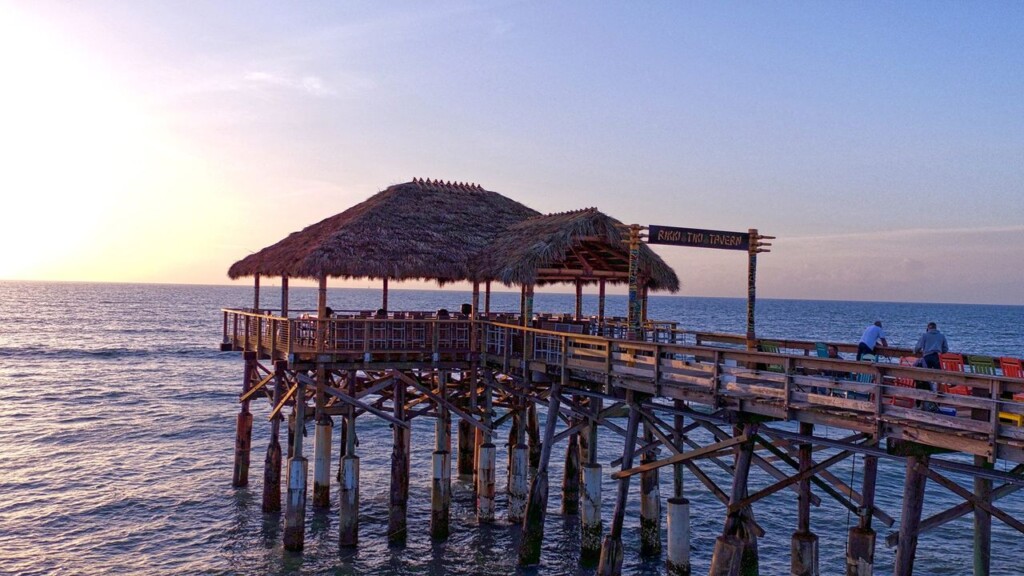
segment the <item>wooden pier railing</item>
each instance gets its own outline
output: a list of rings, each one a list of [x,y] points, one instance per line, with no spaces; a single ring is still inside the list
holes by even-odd
[[[774,339],[782,350],[799,352],[794,355],[740,350],[741,336],[690,332],[697,344],[631,341],[481,320],[419,317],[285,318],[262,312],[224,310],[224,346],[297,362],[327,353],[338,363],[439,362],[468,362],[472,357],[470,331],[477,329],[481,360],[511,375],[530,371],[534,378],[560,378],[564,370],[576,381],[603,387],[604,391],[631,390],[664,398],[684,400],[717,409],[726,408],[775,419],[827,425],[981,456],[993,463],[997,458],[1024,463],[1024,426],[1024,403],[1012,398],[1024,394],[1024,379],[995,375],[925,369],[885,362],[862,362],[809,356],[814,343]],[[318,347],[317,336],[320,322],[326,323],[324,347]],[[674,334],[671,340],[680,340],[676,329],[647,334]]]

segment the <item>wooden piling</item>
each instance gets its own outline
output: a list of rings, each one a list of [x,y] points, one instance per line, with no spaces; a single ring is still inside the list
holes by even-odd
[[[988,576],[990,572],[991,556],[991,513],[979,506],[975,506],[973,516],[973,562],[974,576]],[[975,477],[973,482],[974,494],[981,502],[990,503],[992,494],[992,481],[982,477]],[[975,456],[975,467],[992,469],[992,466],[984,456]]]
[[[661,543],[660,539],[661,525],[661,512],[658,468],[642,472],[640,480],[641,493],[640,510],[640,555],[645,556],[658,556],[661,552]],[[641,463],[649,463],[657,460],[657,453],[653,447],[641,454]],[[649,422],[644,422],[644,445],[650,445],[655,440]]]
[[[451,423],[449,410],[439,402],[437,406],[438,415],[435,425],[435,449],[432,455],[432,478],[430,530],[432,539],[446,539],[450,532],[451,474],[450,447],[450,431]],[[443,371],[438,371],[437,376],[439,389],[441,398],[447,398],[447,373]]]
[[[818,552],[818,538],[810,529],[811,483],[809,475],[798,483],[799,494],[798,499],[798,526],[791,538],[791,576],[815,576],[819,575]],[[799,473],[806,473],[812,466],[812,443],[806,442],[799,445]],[[800,433],[806,437],[813,436],[813,424],[807,423],[800,423]]]
[[[684,496],[683,469],[684,463],[675,463],[673,467],[673,496],[667,500],[667,544],[666,573],[670,576],[691,576],[691,566],[689,558],[689,502]],[[680,414],[674,414],[673,419],[673,436],[672,440],[676,448],[681,451],[685,448],[683,431],[685,424],[685,418]],[[677,399],[672,403],[677,410],[685,409],[685,402]]]
[[[540,429],[537,408],[535,403],[529,402],[527,410],[527,416],[526,429],[528,441],[529,453],[529,465],[531,474],[535,474],[540,465],[542,446],[540,439]]]
[[[496,472],[496,447],[493,442],[492,425],[492,389],[487,385],[483,391],[481,400],[483,411],[482,419],[486,430],[478,430],[478,437],[481,442],[477,450],[477,472],[476,476],[477,502],[477,514],[479,522],[493,522],[495,518]],[[474,308],[478,300],[475,295],[474,300]]]
[[[304,535],[308,464],[306,458],[302,455],[304,419],[306,405],[305,398],[305,385],[299,380],[295,397],[295,429],[293,455],[288,461],[288,483],[285,516],[284,541],[284,549],[292,551],[301,551],[304,546]]]
[[[895,561],[894,576],[912,576],[919,529],[927,480],[925,472],[929,463],[929,455],[915,455],[906,457],[906,473],[898,545]]]
[[[580,461],[579,434],[571,434],[568,439],[565,453],[564,470],[562,485],[562,496],[561,511],[563,515],[574,515],[579,513],[580,487]]]
[[[341,463],[341,483],[339,489],[339,547],[354,547],[358,544],[359,508],[359,457],[352,453],[347,452]]]
[[[391,481],[389,495],[389,514],[388,535],[389,541],[393,543],[405,541],[407,534],[407,519],[409,484],[410,452],[410,429],[396,424],[392,424],[393,436],[393,445],[391,463]],[[393,393],[393,414],[396,420],[405,423],[405,408],[406,386],[403,380],[395,378]]]
[[[630,475],[619,479],[615,505],[610,532],[604,539],[601,550],[597,574],[601,576],[612,576],[620,574],[623,558],[623,550],[621,538],[630,480]],[[639,408],[629,402],[629,412],[621,471],[632,467],[640,415]],[[633,393],[628,391],[627,398],[632,399]]]
[[[475,429],[467,420],[460,420],[458,425],[457,438],[458,449],[457,462],[457,469],[459,478],[463,480],[469,480],[473,478],[474,472]]]
[[[873,562],[876,539],[876,534],[871,525],[874,506],[875,487],[877,476],[877,456],[866,455],[864,463],[861,509],[859,524],[849,530],[846,560],[846,576],[870,576],[874,573]]]
[[[493,522],[495,518],[495,474],[496,448],[493,443],[488,442],[481,445],[478,454],[477,493],[477,517],[479,522]]]
[[[345,423],[346,429],[344,434],[345,446],[345,455],[342,459],[341,466],[341,481],[339,489],[339,547],[355,547],[358,542],[359,514],[359,458],[356,454],[355,448],[356,440],[356,421],[355,408],[350,406],[346,414]],[[348,392],[351,397],[356,397],[356,378],[355,374],[350,373],[347,380]]]
[[[330,479],[331,457],[331,445],[333,433],[333,424],[329,416],[321,414],[316,423],[314,437],[314,474],[313,507],[325,509],[330,507]]]
[[[519,566],[531,566],[539,563],[544,531],[544,523],[549,492],[548,467],[560,407],[559,392],[562,382],[554,382],[551,386],[548,402],[548,409],[544,434],[544,441],[541,447],[537,472],[532,481],[528,495],[526,511],[522,526],[522,533],[519,552]],[[563,372],[563,379],[567,378],[567,374]]]
[[[667,521],[668,542],[666,564],[666,574],[670,576],[691,576],[691,567],[689,555],[689,501],[681,497],[668,498]]]
[[[446,539],[450,533],[450,482],[451,470],[448,452],[435,450],[432,454],[432,481],[430,529],[431,537],[435,539]]]
[[[282,451],[279,438],[280,434],[280,425],[282,418],[279,414],[272,418],[270,436],[265,460],[262,510],[267,513],[280,512],[281,508],[281,479]],[[273,401],[275,406],[279,403],[284,392],[287,362],[283,361],[274,362],[275,370]]]
[[[602,495],[601,487],[602,475],[602,465],[588,462],[582,465],[581,545],[580,564],[588,567],[596,565],[600,556],[603,527],[601,515]]]
[[[508,501],[508,521],[515,523],[521,523],[525,515],[529,486],[528,453],[528,447],[524,444],[518,444],[513,447],[510,469],[510,475]]]
[[[713,553],[710,574],[714,576],[736,576],[740,574],[748,574],[751,567],[750,557],[745,557],[745,550],[750,546],[745,537],[743,509],[728,513],[722,535],[717,538]],[[749,440],[738,445],[733,475],[732,491],[729,504],[737,504],[746,497],[748,475],[753,453],[752,425],[746,425],[747,433],[752,436]],[[753,568],[756,570],[756,559]]]
[[[248,485],[248,475],[250,464],[250,458],[253,417],[249,408],[249,400],[247,399],[241,402],[240,411],[236,419],[236,432],[232,487],[242,487]],[[243,396],[249,391],[256,376],[256,365],[257,359],[256,352],[246,351],[244,355],[244,369],[242,392]]]

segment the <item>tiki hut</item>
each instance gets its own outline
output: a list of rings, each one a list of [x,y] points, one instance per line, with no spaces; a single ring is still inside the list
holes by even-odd
[[[443,284],[464,280],[484,282],[499,281],[507,285],[610,282],[614,284],[628,282],[629,254],[621,223],[594,208],[547,215],[478,185],[416,179],[390,187],[361,203],[306,228],[233,264],[227,273],[231,279],[249,276],[276,276],[314,279],[339,278],[364,278],[394,280],[427,279]],[[678,292],[680,282],[672,269],[645,245],[641,245],[638,276],[643,288]]]
[[[622,223],[594,208],[534,217],[511,225],[483,252],[472,263],[477,275],[509,285],[519,285],[584,282],[591,283],[603,280],[613,284],[629,282],[629,258],[628,235]],[[675,272],[645,244],[641,244],[638,262],[638,277],[641,285],[651,290],[679,291],[680,282]]]
[[[469,266],[470,260],[490,245],[498,234],[510,225],[535,216],[539,213],[496,192],[488,191],[477,185],[415,179],[411,182],[395,185],[340,213],[292,234],[277,243],[248,256],[230,267],[228,274],[231,279],[256,275],[317,279],[325,277],[393,279],[399,280],[418,279],[435,280],[440,284],[475,279]]]

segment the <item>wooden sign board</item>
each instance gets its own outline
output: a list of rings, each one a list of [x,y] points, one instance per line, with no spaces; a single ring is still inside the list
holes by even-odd
[[[750,246],[750,237],[749,233],[674,227],[649,225],[648,244],[660,244],[695,247],[736,250],[748,251]]]

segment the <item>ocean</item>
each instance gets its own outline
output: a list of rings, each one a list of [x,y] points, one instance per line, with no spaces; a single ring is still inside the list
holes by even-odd
[[[337,504],[326,513],[307,511],[306,550],[289,554],[282,549],[283,516],[261,513],[262,463],[269,432],[266,405],[256,403],[250,486],[231,488],[234,428],[242,375],[240,353],[220,352],[221,308],[251,306],[251,286],[214,286],[0,282],[0,574],[415,574],[490,575],[515,573],[518,529],[499,518],[504,514],[505,445],[498,443],[498,522],[480,527],[474,517],[471,485],[454,479],[451,538],[434,544],[427,533],[433,420],[414,421],[408,540],[404,546],[389,546],[386,537],[391,430],[384,422],[360,418],[361,493],[360,544],[356,550],[338,550]],[[883,320],[892,345],[911,347],[929,320],[937,322],[955,351],[1024,357],[1024,307],[782,300],[760,299],[756,304],[759,337],[854,341],[872,320]],[[593,573],[578,567],[579,519],[559,515],[563,444],[554,448],[551,469],[552,486],[541,566],[521,573],[548,575]],[[654,296],[648,306],[651,318],[678,321],[684,328],[740,333],[746,324],[744,299]],[[972,573],[971,515],[922,535],[915,566],[918,574],[959,575]],[[755,504],[755,517],[768,533],[759,541],[762,575],[788,574],[790,537],[796,525],[795,494],[785,490]],[[714,539],[722,530],[725,509],[690,475],[685,476],[686,495],[691,501],[691,557],[695,574],[707,574]],[[812,509],[812,530],[820,536],[821,574],[842,575],[847,528],[857,520],[823,493],[821,507]],[[884,545],[885,534],[898,528],[904,469],[899,462],[881,460],[877,504],[898,520],[891,529],[877,523],[876,573],[892,572],[893,551]],[[470,298],[464,291],[391,290],[391,310],[455,309]],[[638,557],[638,483],[634,481],[624,538],[626,574],[662,574],[663,560]],[[992,575],[1020,575],[1020,534],[994,519]],[[328,301],[335,310],[379,308],[379,290],[330,289]],[[956,495],[930,483],[924,516],[962,502]],[[534,308],[539,311],[572,311],[573,295],[539,293]],[[315,307],[316,289],[292,288],[292,309]],[[602,433],[600,459],[605,466],[621,453],[621,443]],[[494,293],[492,310],[517,310],[519,294]],[[860,479],[861,457],[832,468],[839,477]],[[1017,518],[1024,518],[1019,492],[997,504]],[[263,286],[262,306],[278,307],[279,289]],[[625,296],[609,296],[608,315],[625,314]],[[604,508],[607,528],[613,500],[613,482],[606,478]],[[772,482],[766,475],[751,471],[751,492]],[[662,497],[671,492],[671,472],[661,474]],[[596,313],[596,296],[585,296],[585,314]],[[721,483],[725,477],[710,465],[705,470]],[[824,429],[818,432],[840,437],[843,431]]]

